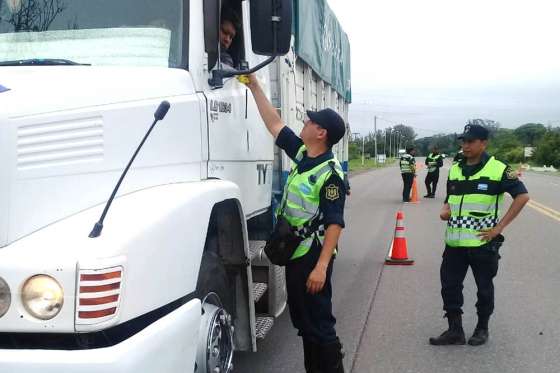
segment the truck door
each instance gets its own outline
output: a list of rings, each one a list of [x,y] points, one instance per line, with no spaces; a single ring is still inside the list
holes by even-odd
[[[221,88],[208,87],[205,93],[207,98],[209,149],[208,176],[233,181],[241,188],[244,208],[246,215],[255,215],[266,210],[270,206],[271,200],[273,145],[273,139],[262,122],[250,91],[234,77],[225,79]],[[251,53],[248,1],[228,1],[222,6],[220,26],[227,22],[232,23],[235,28],[235,35],[228,49],[221,45],[221,51],[225,51],[231,58],[213,58],[209,58],[209,70],[219,68],[224,69],[233,68],[225,62],[232,61],[235,69],[242,68],[250,63],[252,67],[258,58]],[[258,72],[264,89],[268,91],[268,68]]]

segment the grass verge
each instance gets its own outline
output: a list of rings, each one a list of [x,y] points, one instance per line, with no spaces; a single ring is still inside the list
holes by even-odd
[[[391,165],[395,163],[395,159],[387,159],[385,163],[380,163],[376,164],[373,159],[365,159],[363,166],[361,159],[353,159],[349,161],[349,172],[352,174],[358,173],[366,171],[373,169],[386,167]]]

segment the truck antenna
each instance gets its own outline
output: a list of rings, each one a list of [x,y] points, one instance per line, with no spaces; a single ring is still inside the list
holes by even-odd
[[[105,218],[113,200],[119,188],[131,165],[157,122],[163,119],[166,115],[170,107],[170,103],[167,101],[162,101],[159,105],[154,114],[154,120],[152,124],[139,145],[133,155],[128,164],[121,175],[109,199],[106,204],[101,216],[98,222],[96,222],[92,230],[89,235],[90,238],[95,238],[101,235],[103,227],[103,222]]]

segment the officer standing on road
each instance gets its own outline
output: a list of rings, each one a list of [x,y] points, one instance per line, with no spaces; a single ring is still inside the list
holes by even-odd
[[[427,195],[423,196],[426,198],[435,198],[436,189],[439,179],[439,168],[443,166],[443,156],[439,152],[437,146],[434,146],[431,153],[426,157],[425,163],[427,167],[428,171],[425,179],[425,183],[427,191]]]
[[[314,231],[312,235],[300,243],[286,267],[287,294],[291,320],[303,340],[305,366],[306,372],[321,373],[344,373],[342,347],[335,330],[336,320],[332,313],[332,294],[331,279],[338,240],[344,225],[343,214],[346,192],[342,168],[332,151],[332,147],[345,135],[345,122],[334,110],[326,109],[316,112],[308,111],[300,137],[296,136],[292,130],[283,124],[276,110],[270,103],[263,92],[255,76],[251,75],[247,84],[253,94],[263,121],[270,132],[276,139],[276,144],[285,151],[295,164],[287,180],[282,205],[286,206],[282,215],[295,230],[309,225]]]
[[[462,139],[463,159],[451,167],[447,184],[447,198],[440,214],[442,220],[447,221],[446,244],[440,271],[444,309],[448,319],[449,329],[438,337],[429,339],[431,345],[456,345],[465,344],[465,334],[462,326],[463,284],[469,265],[472,270],[478,290],[476,307],[478,316],[478,322],[472,336],[467,342],[471,345],[483,345],[488,339],[488,321],[494,309],[494,293],[493,278],[497,275],[499,256],[499,248],[504,240],[502,232],[520,212],[529,199],[527,190],[513,169],[485,152],[488,142],[488,130],[481,125],[466,125],[463,133],[458,139]],[[500,210],[506,191],[512,196],[513,202],[507,212],[500,221]]]
[[[410,202],[410,195],[413,182],[415,175],[416,170],[415,161],[414,154],[415,156],[415,151],[414,147],[410,145],[406,147],[406,153],[400,157],[400,168],[403,181],[403,192],[402,197],[403,202]]]

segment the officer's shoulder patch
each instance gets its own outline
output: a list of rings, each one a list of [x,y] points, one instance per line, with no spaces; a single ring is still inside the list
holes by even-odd
[[[339,186],[338,186],[334,184],[329,184],[325,189],[325,197],[327,200],[334,201],[340,198],[340,193]]]

